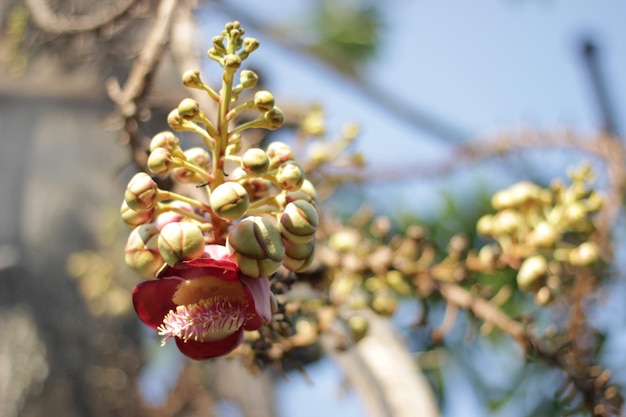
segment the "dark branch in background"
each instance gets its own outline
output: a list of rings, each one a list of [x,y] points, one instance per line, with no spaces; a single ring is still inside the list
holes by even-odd
[[[107,7],[91,14],[80,16],[70,16],[58,13],[53,10],[47,0],[25,0],[25,3],[31,13],[32,19],[36,26],[40,29],[51,34],[63,34],[76,33],[94,30],[108,24],[124,15],[136,2],[135,0],[122,0],[116,3],[108,4]]]
[[[226,13],[245,23],[245,26],[257,31],[272,39],[277,44],[294,54],[311,58],[316,62],[324,65],[327,69],[344,80],[348,84],[356,88],[357,92],[363,95],[370,101],[400,120],[434,137],[453,144],[463,143],[472,136],[463,129],[442,120],[422,110],[415,109],[414,105],[402,102],[383,88],[379,88],[358,77],[350,77],[315,56],[303,46],[290,41],[289,37],[277,35],[275,31],[268,27],[242,8],[234,7],[231,2],[217,1],[216,3]]]

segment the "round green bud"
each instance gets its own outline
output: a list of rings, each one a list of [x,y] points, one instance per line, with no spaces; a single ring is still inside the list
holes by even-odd
[[[517,274],[517,283],[519,288],[525,291],[534,292],[545,286],[548,274],[548,264],[546,258],[541,255],[536,255],[524,260]]]
[[[368,333],[369,323],[366,318],[360,315],[354,315],[348,319],[347,323],[353,343],[357,343],[365,337]]]
[[[599,258],[600,252],[599,248],[596,243],[592,242],[584,242],[577,247],[570,251],[569,256],[569,261],[572,265],[582,267],[593,265]]]
[[[129,236],[125,249],[125,262],[135,273],[144,278],[152,278],[156,276],[159,270],[163,267],[165,263],[158,249],[158,243],[159,231],[153,224],[143,224],[133,230]]]
[[[182,221],[184,222],[174,222],[166,224],[161,230],[158,240],[158,248],[163,258],[168,265],[172,266],[180,261],[194,259],[199,257],[203,254],[205,245],[203,233],[199,227],[193,223]]]
[[[255,38],[252,38],[248,37],[243,39],[244,46],[245,50],[248,54],[252,52],[258,48],[260,44],[259,40]]]
[[[150,143],[150,148],[149,148],[151,152],[158,148],[164,148],[171,152],[175,149],[179,148],[180,142],[178,138],[172,132],[168,131],[162,131],[153,137]]]
[[[183,73],[182,80],[183,84],[187,87],[196,88],[200,89],[204,87],[204,83],[202,81],[200,77],[200,72],[197,70],[188,70]]]
[[[284,162],[289,161],[294,159],[293,152],[290,146],[282,142],[275,141],[269,144],[266,151],[267,154],[270,159],[270,165],[269,169],[272,170],[276,169],[280,165]]]
[[[146,223],[150,223],[154,219],[155,207],[145,210],[134,210],[129,207],[126,201],[123,201],[120,209],[120,213],[123,220],[127,225],[131,227],[135,227]]]
[[[228,54],[224,56],[222,63],[223,63],[223,68],[227,71],[225,72],[233,73],[239,69],[242,61],[240,56],[233,54]]]
[[[545,221],[540,221],[535,227],[528,236],[528,243],[534,247],[545,248],[553,247],[560,237],[559,233],[556,228],[549,223]]]
[[[382,316],[389,317],[393,315],[397,309],[398,303],[397,299],[392,295],[384,291],[382,291],[375,294],[370,302],[370,305],[373,311]]]
[[[279,229],[284,238],[295,244],[301,244],[306,243],[314,239],[319,220],[315,207],[306,201],[302,200],[297,200],[287,204],[280,218]]]
[[[284,115],[282,111],[277,107],[273,107],[273,108],[264,113],[264,118],[267,123],[264,127],[270,130],[274,130],[279,128],[283,125],[284,121]]]
[[[307,269],[312,263],[315,257],[315,248],[316,244],[315,240],[307,241],[309,242],[299,244],[284,240],[285,250],[285,254],[283,260],[283,265],[288,269],[295,272],[301,272]]]
[[[200,112],[200,107],[199,103],[195,100],[191,98],[184,98],[179,104],[177,108],[178,114],[182,117],[187,120],[191,120],[195,118]]]
[[[587,219],[587,211],[584,204],[581,202],[577,201],[566,205],[565,208],[564,215],[565,219],[569,222],[570,225],[574,225],[579,224]]]
[[[280,165],[275,177],[278,185],[281,189],[289,191],[296,191],[300,189],[304,181],[304,172],[301,166],[297,163],[293,161],[287,161]]]
[[[170,169],[173,162],[171,152],[164,148],[155,148],[150,154],[147,161],[147,166],[150,171],[156,174],[162,174],[167,173]]]
[[[275,104],[274,97],[269,91],[262,90],[264,91],[259,91],[255,94],[254,99],[254,104],[257,109],[262,112],[267,112],[273,109]]]
[[[241,166],[246,173],[251,177],[258,177],[263,175],[267,173],[269,168],[270,161],[265,151],[261,149],[257,148],[251,148],[244,153],[241,158]]]
[[[257,85],[258,81],[258,76],[254,71],[248,70],[243,70],[240,74],[240,82],[243,88],[248,89],[253,88]]]
[[[476,227],[478,233],[485,236],[489,237],[493,236],[494,232],[494,216],[490,214],[482,216],[478,221]]]
[[[143,172],[141,172],[134,175],[131,179],[125,191],[125,200],[128,207],[133,210],[138,211],[150,210],[157,203],[156,199],[158,192],[158,187],[155,181],[147,174]]]
[[[497,213],[494,217],[493,228],[493,232],[497,235],[512,235],[516,233],[523,227],[524,219],[520,213],[513,209],[504,209]]]
[[[269,219],[258,216],[251,216],[240,220],[230,231],[227,240],[227,246],[230,256],[237,264],[243,274],[252,277],[266,277],[276,272],[281,265],[285,255],[285,248],[280,234],[274,223]]]
[[[245,214],[249,207],[249,197],[247,191],[241,184],[234,182],[228,182],[221,184],[212,191],[210,198],[210,205],[214,213],[221,218],[229,220],[236,220],[240,218]]]

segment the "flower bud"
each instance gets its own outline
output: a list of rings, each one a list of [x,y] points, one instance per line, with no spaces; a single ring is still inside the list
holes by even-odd
[[[251,148],[244,153],[241,158],[241,165],[244,170],[249,176],[254,177],[262,176],[268,172],[270,162],[266,152],[261,149],[257,148]]]
[[[534,247],[547,248],[552,247],[556,243],[559,238],[559,234],[555,227],[549,223],[545,221],[540,221],[531,232],[528,237],[528,243]]]
[[[257,38],[252,38],[248,37],[243,39],[244,46],[245,50],[245,52],[249,54],[258,48],[260,44],[259,40],[255,39]]]
[[[158,148],[164,148],[171,152],[175,149],[179,148],[180,142],[178,138],[172,132],[168,131],[162,131],[154,136],[151,141],[149,148],[151,152]]]
[[[278,107],[274,107],[268,111],[264,114],[264,118],[268,124],[264,126],[266,128],[270,130],[274,130],[279,128],[283,125],[284,121],[284,114]]]
[[[293,161],[287,161],[280,165],[276,174],[276,179],[279,187],[284,190],[291,191],[296,191],[300,189],[303,183],[304,179],[304,171],[300,165]]]
[[[280,165],[284,162],[289,161],[294,159],[293,153],[291,147],[285,143],[276,141],[269,144],[267,148],[266,152],[270,160],[270,165],[269,169],[272,170],[276,169]]]
[[[241,61],[242,61],[240,56],[233,54],[228,54],[224,56],[222,63],[223,63],[223,67],[226,72],[233,73],[239,69],[241,65]]]
[[[504,209],[496,214],[494,217],[493,230],[496,235],[512,235],[517,233],[523,226],[524,221],[522,215],[518,212],[513,209]]]
[[[272,221],[266,218],[258,216],[252,216],[243,219],[234,226],[230,231],[227,240],[227,248],[232,259],[236,262],[243,274],[252,277],[266,277],[274,273],[280,267],[285,255],[285,248],[280,234],[277,228]]]
[[[158,191],[158,187],[155,181],[147,174],[143,172],[141,172],[134,175],[131,179],[125,191],[125,200],[129,208],[136,211],[141,211],[148,210],[154,207]]]
[[[185,126],[185,119],[178,113],[178,109],[174,109],[169,113],[167,117],[167,121],[170,127],[178,131],[182,130]]]
[[[185,159],[197,166],[207,171],[210,169],[210,155],[204,148],[198,147],[193,147],[184,151]],[[181,167],[179,168],[173,168],[171,174],[176,180],[182,183],[196,183],[204,181],[197,173],[187,168]]]
[[[199,227],[193,223],[187,222],[173,222],[165,225],[162,229],[158,239],[158,247],[162,257],[168,265],[173,266],[179,261],[188,260],[200,257],[204,251],[204,237]]]
[[[398,303],[397,299],[390,294],[384,291],[380,291],[374,295],[370,303],[371,308],[378,314],[382,316],[389,317],[393,315],[397,309]]]
[[[235,182],[227,182],[222,184],[221,184],[212,191],[210,198],[210,204],[212,209],[216,215],[224,219],[232,220],[236,220],[242,217],[248,209],[249,205],[249,197],[247,192],[243,186]]]
[[[158,228],[156,229],[162,230],[164,226],[170,223],[183,221],[186,217],[184,215],[174,211],[165,211],[157,216],[153,224]],[[191,205],[187,203],[179,201],[173,201],[168,204],[163,206],[165,208],[171,207],[175,207],[191,213],[194,211]]]
[[[569,256],[569,261],[572,265],[577,266],[583,267],[592,265],[598,260],[599,256],[599,249],[596,243],[592,242],[584,242],[577,247],[570,251]]]
[[[347,324],[350,331],[351,337],[353,342],[357,343],[361,340],[367,335],[369,326],[367,319],[360,315],[354,315],[348,319]]]
[[[314,239],[308,242],[299,244],[284,240],[285,248],[285,253],[283,261],[283,265],[288,269],[295,272],[301,272],[307,269],[312,263],[315,257],[315,249],[316,243]]]
[[[254,102],[255,106],[259,111],[263,112],[267,112],[274,108],[275,101],[274,100],[274,96],[268,91],[262,90],[264,91],[259,91],[255,94],[254,98]]]
[[[316,209],[309,203],[303,200],[298,200],[287,204],[280,218],[279,229],[284,238],[295,244],[302,244],[310,241],[314,239],[316,230],[319,223],[319,219]]]
[[[187,120],[191,120],[195,118],[200,112],[200,108],[199,103],[195,100],[191,98],[184,98],[179,104],[177,108],[178,114],[182,117]]]
[[[494,233],[494,216],[490,214],[486,214],[481,217],[477,222],[476,227],[478,233],[484,236],[491,237]]]
[[[183,73],[182,80],[183,84],[187,87],[202,89],[205,86],[200,77],[200,72],[197,70],[188,70]]]
[[[120,211],[123,220],[128,226],[135,227],[147,223],[149,223],[153,220],[155,208],[154,207],[150,209],[146,210],[134,210],[129,207],[126,201],[123,201]]]
[[[147,166],[150,171],[156,174],[163,174],[168,172],[171,166],[173,161],[171,153],[167,149],[163,148],[155,148],[150,154],[147,161]]]
[[[240,82],[243,88],[248,89],[253,88],[257,85],[258,81],[258,76],[254,71],[248,70],[243,70],[240,74]]]
[[[242,184],[247,191],[251,201],[256,201],[262,198],[264,198],[270,195],[270,190],[272,189],[272,185],[271,181],[261,178],[249,178]]]
[[[536,255],[524,260],[517,274],[517,283],[519,288],[525,291],[535,292],[546,285],[548,270],[548,265],[546,259],[541,255]]]
[[[129,236],[125,249],[125,263],[138,275],[145,278],[155,277],[158,272],[165,263],[158,249],[158,243],[159,231],[153,224],[143,224],[133,230]]]

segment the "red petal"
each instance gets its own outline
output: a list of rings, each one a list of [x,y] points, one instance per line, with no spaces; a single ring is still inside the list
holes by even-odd
[[[254,310],[247,312],[253,314],[253,318],[248,320],[244,325],[245,330],[256,330],[260,328],[264,322],[269,323],[271,319],[270,286],[269,280],[267,277],[255,278],[244,276],[240,276],[241,281],[244,283],[244,286],[252,298],[253,304],[250,308],[254,307]]]
[[[185,341],[179,338],[175,338],[177,346],[183,354],[195,360],[202,360],[224,355],[230,352],[240,345],[243,340],[243,332],[242,329],[223,339],[209,342],[202,342],[191,340]]]
[[[134,308],[141,320],[146,324],[155,329],[162,324],[165,316],[171,310],[175,310],[176,306],[171,299],[173,295],[181,281],[181,279],[165,279],[146,281],[139,284],[134,288],[132,296]]]

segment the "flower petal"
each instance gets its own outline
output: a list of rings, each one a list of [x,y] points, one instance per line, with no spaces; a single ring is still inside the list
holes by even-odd
[[[209,359],[215,357],[224,355],[230,352],[240,345],[243,340],[243,332],[240,328],[240,330],[230,335],[223,339],[209,342],[202,342],[191,340],[186,342],[179,338],[175,338],[177,346],[182,353],[192,359],[197,360]]]
[[[255,316],[243,325],[246,330],[257,330],[263,323],[269,323],[271,319],[270,285],[268,277],[254,278],[242,275],[240,278],[246,288],[252,297],[252,300],[254,304],[254,311],[250,312]]]
[[[155,329],[162,324],[165,316],[171,310],[176,310],[176,305],[172,302],[172,297],[182,280],[178,277],[158,280],[145,281],[135,286],[132,296],[134,308],[141,320],[146,324]]]

